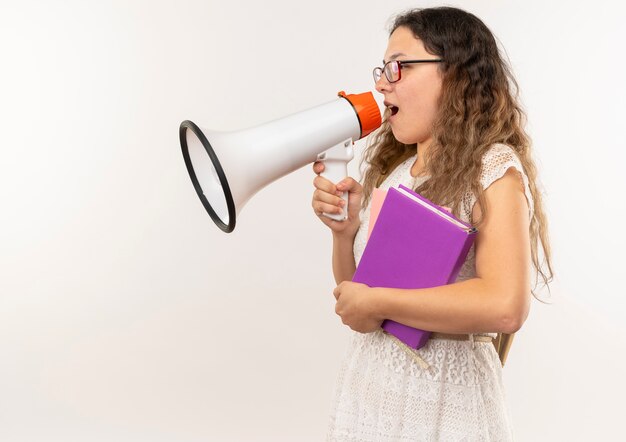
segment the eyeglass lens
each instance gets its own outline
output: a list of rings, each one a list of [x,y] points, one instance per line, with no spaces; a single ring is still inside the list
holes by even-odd
[[[388,81],[393,82],[398,81],[400,72],[400,66],[398,62],[396,61],[392,61],[387,63],[386,63],[384,67],[384,71]]]
[[[398,81],[400,77],[400,63],[397,61],[390,61],[385,64],[382,68],[378,67],[373,70],[374,79],[377,83],[383,73],[383,71],[388,82],[392,83]]]

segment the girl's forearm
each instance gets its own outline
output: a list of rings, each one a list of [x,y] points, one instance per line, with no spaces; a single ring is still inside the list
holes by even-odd
[[[332,265],[334,277],[337,284],[341,283],[343,281],[351,281],[355,272],[356,267],[353,250],[354,236],[341,236],[333,233],[333,248]]]
[[[474,278],[453,284],[425,289],[403,289],[375,288],[373,294],[373,314],[381,319],[388,319],[420,329],[446,333],[473,333],[494,332],[513,333],[519,329],[527,316],[529,307],[528,296],[513,293],[512,289],[492,286],[480,278]]]

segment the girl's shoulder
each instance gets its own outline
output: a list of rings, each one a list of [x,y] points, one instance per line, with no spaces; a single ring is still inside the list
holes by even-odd
[[[501,164],[514,164],[522,167],[522,164],[518,155],[514,148],[505,144],[497,143],[491,146],[483,155],[482,160],[483,168],[488,167],[496,167]],[[521,170],[519,171],[523,172],[525,171]]]
[[[493,182],[504,175],[509,168],[513,167],[527,180],[526,174],[521,161],[513,148],[507,145],[498,143],[493,145],[483,154],[482,161],[482,167],[480,179],[483,189],[486,189]]]
[[[514,148],[505,144],[498,143],[491,146],[485,153],[482,158],[482,168],[480,176],[480,180],[483,190],[487,189],[492,183],[503,177],[510,168],[514,168],[518,172],[524,188],[525,195],[528,201],[530,214],[532,214],[534,208],[527,175],[524,169],[522,162]]]

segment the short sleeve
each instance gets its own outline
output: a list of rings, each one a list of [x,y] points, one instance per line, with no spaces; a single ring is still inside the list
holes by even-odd
[[[496,144],[489,149],[484,155],[482,161],[482,168],[480,180],[483,190],[485,190],[495,181],[504,176],[508,169],[512,167],[516,169],[519,173],[523,182],[524,192],[528,203],[529,211],[529,219],[532,218],[534,211],[534,205],[528,182],[528,178],[525,172],[521,162],[515,151],[511,147],[501,144]],[[474,205],[476,201],[475,195],[469,194],[465,199],[465,205],[466,216],[470,217]]]

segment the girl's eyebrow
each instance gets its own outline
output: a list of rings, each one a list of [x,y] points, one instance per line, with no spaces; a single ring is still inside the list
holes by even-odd
[[[396,53],[390,56],[390,61],[393,60],[394,60],[400,56],[402,56],[406,55],[406,54],[399,52],[400,53]],[[383,58],[383,66],[386,62]]]

